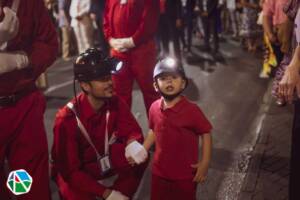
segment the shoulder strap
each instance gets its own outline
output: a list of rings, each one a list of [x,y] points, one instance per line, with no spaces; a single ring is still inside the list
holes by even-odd
[[[78,128],[79,128],[82,134],[86,139],[91,146],[95,152],[97,156],[97,158],[100,158],[101,156],[97,150],[88,133],[86,129],[80,120],[75,109],[74,108],[74,104],[70,102],[67,105],[67,106],[74,114],[76,118]]]

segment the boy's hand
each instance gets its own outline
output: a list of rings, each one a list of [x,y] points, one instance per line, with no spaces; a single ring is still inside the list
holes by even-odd
[[[128,162],[131,166],[134,166],[136,163],[132,157],[128,157],[126,158]]]
[[[209,167],[208,163],[200,162],[199,163],[191,165],[191,167],[197,169],[196,175],[194,176],[193,180],[194,182],[203,183],[206,179],[208,171],[208,167]]]
[[[132,163],[132,159],[136,164],[139,164],[143,162],[147,159],[148,154],[144,147],[139,143],[137,141],[133,141],[127,145],[125,149],[125,156],[130,164]]]

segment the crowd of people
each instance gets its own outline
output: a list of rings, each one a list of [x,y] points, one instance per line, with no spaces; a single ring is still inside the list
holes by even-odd
[[[201,51],[209,52],[216,61],[221,55],[219,42],[224,37],[240,42],[245,49],[252,53],[264,53],[261,76],[263,78],[275,76],[273,92],[278,104],[295,103],[295,111],[292,144],[290,191],[290,199],[298,200],[300,195],[296,185],[299,178],[299,149],[300,105],[298,97],[300,96],[300,29],[300,0],[101,0],[34,0],[30,2],[18,0],[0,0],[0,180],[0,199],[11,199],[11,194],[5,187],[6,176],[4,167],[6,162],[9,170],[24,169],[29,172],[34,181],[29,193],[16,197],[23,200],[51,199],[49,187],[48,149],[43,119],[46,104],[42,94],[36,87],[35,81],[54,61],[60,49],[63,60],[70,60],[72,55],[76,55],[74,66],[74,88],[77,81],[82,91],[77,96],[75,88],[73,99],[57,112],[54,128],[54,141],[52,149],[51,177],[56,183],[62,200],[92,200],[100,198],[110,200],[128,200],[134,196],[149,160],[150,147],[155,144],[152,166],[151,193],[151,200],[179,199],[195,200],[197,184],[205,181],[211,158],[212,141],[211,136],[212,126],[199,107],[181,94],[189,83],[183,68],[182,56],[192,54],[195,39],[202,41]],[[133,81],[137,81],[143,96],[149,122],[149,131],[145,140],[140,127],[130,111],[132,104]],[[107,185],[105,179],[116,175],[113,184]],[[199,161],[199,138],[201,138],[202,153]]]

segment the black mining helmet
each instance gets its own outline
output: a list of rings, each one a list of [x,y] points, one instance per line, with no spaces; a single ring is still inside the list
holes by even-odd
[[[98,79],[105,76],[113,74],[119,71],[122,67],[123,63],[115,58],[111,57],[105,57],[102,51],[98,49],[94,48],[90,48],[85,51],[85,52],[80,54],[76,59],[75,63],[74,64],[74,79],[80,81],[86,82]]]
[[[181,75],[182,78],[185,79],[186,83],[187,86],[188,82],[188,78],[186,76],[183,68],[178,61],[172,58],[168,57],[158,61],[154,69],[153,77],[154,81],[160,75],[164,73],[175,73]]]

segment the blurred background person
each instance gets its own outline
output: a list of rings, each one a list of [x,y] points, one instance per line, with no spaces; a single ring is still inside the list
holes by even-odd
[[[262,34],[262,29],[257,23],[258,14],[260,9],[259,2],[259,0],[241,0],[241,4],[243,8],[243,11],[241,24],[240,31],[240,36],[245,39],[247,50],[250,52],[256,52],[258,44],[258,40],[262,37],[260,37]]]
[[[92,19],[90,18],[91,0],[72,0],[71,3],[70,7],[71,25],[73,27],[75,34],[77,42],[77,45],[79,53],[85,52],[84,51],[89,48],[94,46],[93,45],[93,30]]]

